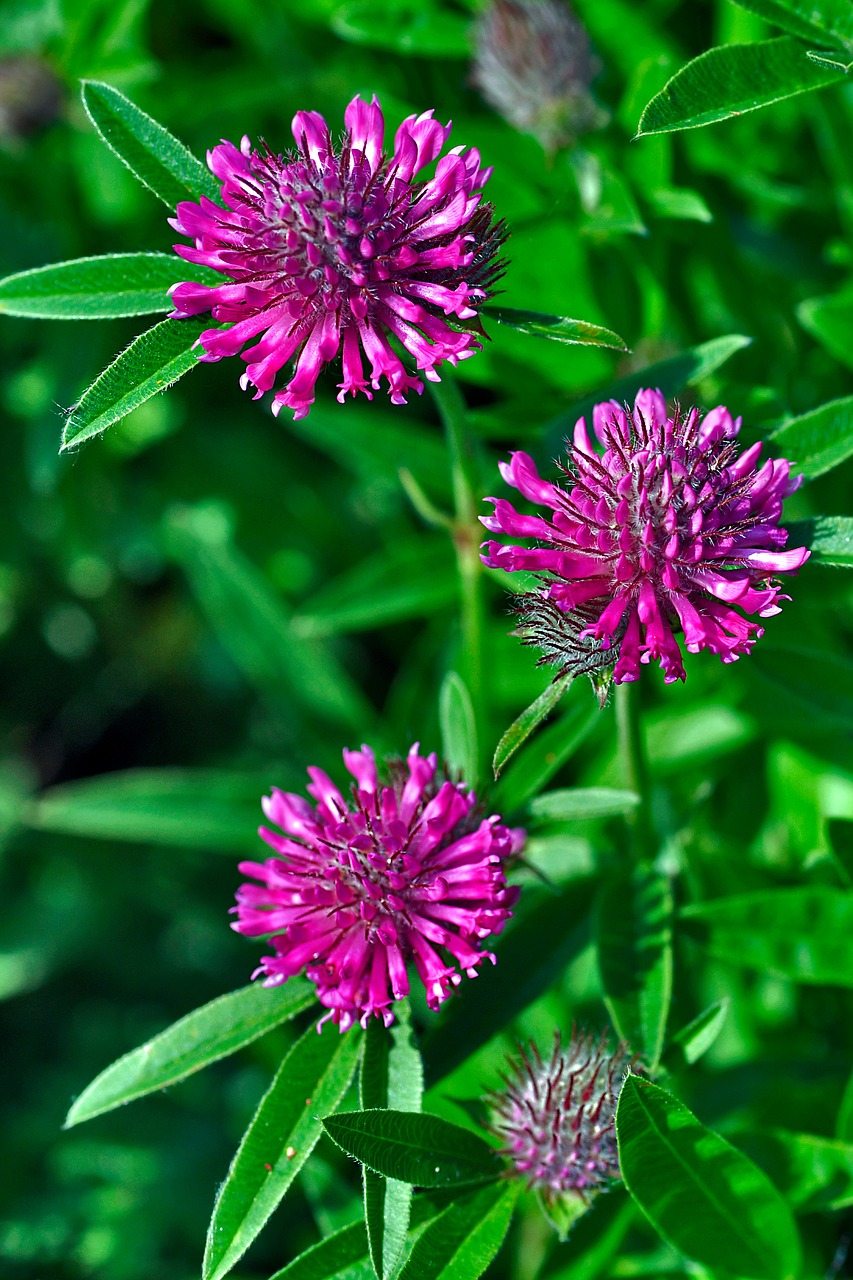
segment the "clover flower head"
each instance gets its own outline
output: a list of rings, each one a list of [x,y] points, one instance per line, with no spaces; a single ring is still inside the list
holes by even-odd
[[[500,1152],[509,1159],[518,1175],[525,1178],[530,1189],[541,1192],[547,1204],[571,1192],[586,1202],[621,1176],[615,1129],[616,1106],[622,1083],[633,1061],[623,1041],[610,1054],[606,1032],[596,1041],[592,1034],[573,1027],[569,1044],[563,1049],[558,1033],[550,1059],[544,1059],[534,1043],[520,1053],[520,1058],[509,1063],[503,1091],[491,1095],[493,1130],[504,1144]]]
[[[348,800],[321,769],[309,768],[311,801],[276,789],[262,802],[267,818],[285,834],[261,826],[260,835],[277,855],[262,863],[241,862],[240,871],[260,883],[245,883],[238,889],[235,930],[249,936],[270,935],[274,954],[263,957],[259,970],[270,987],[303,970],[317,986],[318,996],[341,1031],[377,1015],[388,1025],[393,1021],[392,1002],[409,994],[409,961],[425,986],[428,1007],[435,1009],[461,981],[461,971],[473,978],[484,959],[495,960],[493,953],[479,949],[484,938],[501,932],[519,892],[506,884],[505,863],[523,847],[525,832],[505,827],[497,816],[482,816],[473,791],[440,775],[436,755],[421,756],[415,743],[405,760],[389,761],[386,781],[381,781],[372,749],[342,753],[353,782]]]
[[[436,366],[470,357],[477,349],[478,307],[488,298],[504,264],[495,258],[506,235],[502,224],[493,224],[491,206],[481,203],[482,190],[492,171],[481,167],[479,151],[458,146],[441,156],[452,127],[435,121],[431,110],[404,120],[397,131],[390,157],[384,150],[385,123],[378,101],[354,98],[345,111],[346,136],[336,145],[321,114],[299,110],[291,124],[297,149],[286,155],[276,155],[263,144],[256,150],[245,136],[239,148],[225,140],[208,154],[208,165],[221,184],[222,206],[204,197],[179,204],[171,225],[194,244],[174,246],[185,260],[212,268],[227,278],[220,284],[179,283],[171,291],[175,319],[210,311],[214,320],[232,327],[206,329],[199,338],[203,360],[214,361],[241,352],[247,367],[240,383],[256,388],[256,398],[272,388],[281,369],[295,356],[294,374],[273,399],[273,413],[289,406],[297,420],[308,415],[320,371],[340,353],[343,361],[338,400],[362,392],[369,400],[385,378],[393,404],[405,403],[407,391],[424,389],[421,380],[408,371],[390,341],[396,338],[428,380],[440,381]],[[436,160],[434,176],[418,181],[415,176]]]
[[[586,620],[579,637],[590,637],[612,655],[614,682],[637,680],[641,664],[659,660],[667,682],[686,678],[676,631],[691,654],[706,648],[728,663],[749,652],[764,628],[744,614],[767,618],[779,612],[782,595],[775,575],[796,571],[810,556],[807,548],[786,549],[787,531],[779,526],[783,499],[797,489],[802,477],[792,478],[787,460],[768,460],[759,468],[760,442],[738,454],[736,439],[742,423],[721,406],[702,416],[696,408],[669,414],[661,391],[641,389],[632,408],[611,401],[596,405],[593,412],[594,447],[583,418],[578,421],[563,470],[565,486],[542,480],[531,457],[519,451],[501,469],[502,477],[527,499],[548,510],[548,516],[522,514],[505,498],[490,498],[495,512],[481,520],[490,531],[535,540],[534,546],[487,541],[483,560],[492,567],[540,574],[541,588],[525,595],[521,606],[527,630],[550,661],[563,662],[564,637],[553,624],[554,610]]]

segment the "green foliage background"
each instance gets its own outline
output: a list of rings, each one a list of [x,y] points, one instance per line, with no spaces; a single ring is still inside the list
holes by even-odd
[[[213,1194],[257,1101],[298,1029],[283,1027],[174,1090],[62,1134],[68,1104],[103,1066],[204,1001],[247,982],[258,952],[227,929],[239,857],[257,855],[258,797],[273,784],[299,790],[310,762],[340,776],[340,748],[366,740],[384,751],[440,747],[438,689],[459,662],[459,592],[452,544],[414,511],[398,478],[404,466],[438,507],[451,506],[450,469],[434,401],[336,405],[328,378],[308,419],[295,425],[239,392],[237,361],[204,366],[78,452],[58,454],[64,410],[143,326],[138,321],[44,323],[1,316],[0,639],[5,677],[0,722],[0,1044],[0,1270],[5,1277],[181,1280],[197,1274]],[[468,82],[470,11],[462,4],[384,0],[196,0],[5,0],[0,8],[0,55],[41,58],[62,87],[56,119],[24,138],[7,132],[0,151],[0,275],[99,252],[169,251],[166,211],[99,141],[80,106],[79,78],[99,78],[123,90],[200,155],[221,138],[262,137],[283,150],[295,109],[320,109],[336,127],[353,93],[378,94],[389,122],[430,107],[496,168],[487,193],[512,230],[502,304],[591,320],[623,335],[631,355],[564,346],[491,325],[488,348],[459,369],[482,450],[476,464],[480,494],[499,491],[495,459],[520,446],[546,464],[579,412],[618,378],[728,334],[752,339],[682,392],[682,399],[743,414],[746,443],[852,390],[853,86],[831,87],[704,130],[632,140],[643,107],[685,61],[712,46],[777,34],[762,18],[721,0],[576,0],[603,66],[595,88],[611,123],[552,161],[488,110]],[[841,570],[810,563],[753,657],[726,668],[710,655],[689,658],[686,686],[666,689],[653,669],[642,683],[663,872],[679,876],[680,899],[849,882],[853,871],[853,668],[849,660],[851,585]],[[699,951],[687,928],[677,931],[670,1035],[721,997],[731,1000],[721,1033],[701,1063],[670,1082],[700,1118],[751,1153],[801,1210],[807,1275],[824,1275],[851,1224],[853,1165],[846,1147],[837,1173],[794,1178],[767,1130],[853,1139],[849,1097],[852,981],[805,985]],[[520,1035],[549,1042],[554,1026],[607,1023],[588,919],[596,879],[625,855],[622,819],[551,820],[537,827],[530,861],[562,889],[549,937],[533,930],[515,960],[540,976],[501,1031],[500,982],[442,1013],[446,1077],[426,1095],[425,1109],[467,1124],[464,1103],[497,1082],[502,1057]],[[614,1192],[559,1247],[535,1204],[524,1204],[491,1275],[516,1279],[685,1274],[688,1264],[641,1220],[625,1221],[611,1258],[601,1243],[625,1204]],[[324,1139],[263,1237],[234,1274],[266,1277],[322,1235],[361,1215],[357,1167]],[[489,575],[482,754],[550,679],[512,637],[505,585]],[[553,787],[621,786],[611,707],[599,714],[579,681],[545,730],[550,753],[574,736],[576,748],[552,777]],[[849,511],[850,463],[815,479],[788,503],[789,521]],[[527,822],[530,790],[520,754],[496,792],[505,817]],[[479,1016],[487,1042],[464,1061],[446,1046]]]

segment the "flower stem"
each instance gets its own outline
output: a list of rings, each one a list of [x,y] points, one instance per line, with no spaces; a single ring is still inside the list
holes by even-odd
[[[454,506],[454,518],[451,529],[456,555],[460,594],[461,652],[460,659],[461,674],[470,692],[478,733],[478,741],[483,742],[483,651],[484,607],[482,589],[483,567],[479,557],[480,527],[477,518],[477,501],[471,475],[474,452],[465,402],[458,385],[448,372],[444,372],[442,382],[429,384],[444,426],[450,464]]]
[[[619,752],[626,787],[639,796],[639,803],[629,817],[632,851],[637,861],[642,861],[654,856],[655,848],[654,834],[650,811],[650,794],[648,766],[639,710],[639,690],[633,682],[627,682],[615,686],[615,698]]]

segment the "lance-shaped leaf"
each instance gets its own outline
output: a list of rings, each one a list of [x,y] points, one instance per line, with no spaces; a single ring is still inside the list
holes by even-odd
[[[478,779],[478,742],[475,716],[470,694],[464,680],[454,671],[449,671],[443,680],[439,695],[439,717],[443,757],[454,776],[458,776],[470,787],[476,787]]]
[[[493,757],[493,771],[496,779],[517,750],[521,747],[533,731],[547,716],[562,698],[573,678],[572,674],[567,674],[551,682],[546,688],[517,718],[502,735]]]
[[[495,1178],[501,1170],[494,1151],[480,1136],[436,1116],[396,1110],[377,1109],[327,1116],[323,1123],[328,1134],[342,1149],[373,1171],[415,1186],[435,1188],[463,1185]]]
[[[530,804],[530,813],[542,822],[576,821],[631,814],[640,803],[640,797],[634,791],[603,787],[561,789],[543,794],[533,799]]]
[[[499,1251],[507,1232],[521,1187],[518,1181],[492,1183],[460,1198],[427,1226],[416,1242],[400,1273],[399,1280],[478,1280]]]
[[[789,535],[788,546],[807,545],[811,551],[811,563],[844,568],[853,567],[853,518],[841,516],[835,517],[819,516],[787,525]]]
[[[180,142],[161,125],[117,90],[102,82],[91,80],[82,83],[82,95],[85,109],[102,139],[140,181],[173,210],[180,201],[190,199],[197,200],[203,195],[219,203],[220,197],[219,184],[211,172]]]
[[[166,319],[137,337],[87,389],[67,419],[62,436],[62,450],[72,448],[101,433],[139,407],[149,399],[169,387],[199,364],[196,343],[202,331],[211,325],[197,319],[179,320]]]
[[[289,1051],[249,1125],[218,1194],[208,1232],[203,1268],[203,1280],[217,1280],[229,1272],[268,1221],[313,1149],[322,1131],[321,1116],[338,1106],[352,1080],[364,1043],[358,1027],[338,1036],[334,1027],[319,1035],[313,1024]]]
[[[669,880],[649,867],[641,866],[618,875],[603,886],[598,899],[596,918],[597,955],[605,1002],[617,1033],[639,1054],[652,1074],[657,1070],[662,1052],[672,988],[672,895]]]
[[[711,954],[735,964],[773,973],[796,982],[853,987],[853,893],[826,886],[782,888],[724,898],[685,907],[679,914],[682,930],[701,943]]]
[[[730,1003],[727,996],[711,1005],[677,1032],[667,1046],[662,1059],[662,1064],[670,1071],[679,1071],[694,1064],[712,1046],[720,1032],[725,1021]]]
[[[790,1209],[766,1175],[743,1154],[705,1126],[677,1099],[649,1081],[629,1075],[620,1091],[616,1120],[621,1172],[632,1197],[665,1240],[697,1263],[750,1280],[790,1280],[800,1266],[800,1244]]]
[[[547,338],[561,343],[605,347],[627,352],[628,348],[621,336],[605,328],[589,322],[525,310],[487,306],[482,309],[482,314],[490,319],[525,334]]]
[[[768,441],[770,452],[776,457],[783,456],[791,461],[793,474],[802,472],[807,479],[814,479],[844,462],[853,454],[853,396],[830,402],[788,422],[774,431]]]
[[[598,724],[601,710],[597,700],[591,696],[576,701],[561,713],[560,717],[538,733],[532,741],[528,739],[521,754],[516,756],[511,769],[503,774],[492,794],[494,806],[497,811],[505,815],[523,807],[532,797],[536,795],[577,751]]]
[[[822,66],[809,59],[804,48],[797,40],[785,36],[761,42],[727,45],[709,50],[679,70],[644,109],[638,127],[638,136],[697,127],[742,114],[793,96],[838,82],[844,78],[843,73],[832,67]]]
[[[360,1098],[362,1109],[383,1108],[402,1111],[420,1112],[423,1092],[423,1068],[419,1052],[414,1042],[408,1001],[398,1001],[395,1006],[396,1020],[389,1030],[377,1019],[372,1019],[367,1029],[360,1079]],[[395,1273],[403,1255],[410,1216],[412,1188],[408,1183],[385,1177],[363,1166],[365,1217],[371,1259],[376,1276],[383,1280]]]
[[[231,1054],[310,1006],[316,998],[315,988],[303,977],[294,977],[278,988],[265,988],[258,983],[220,997],[192,1012],[143,1045],[122,1057],[102,1072],[73,1103],[64,1126],[70,1127],[136,1099],[174,1084],[196,1071]]]
[[[117,318],[171,311],[173,307],[167,291],[174,283],[189,277],[202,281],[214,279],[214,273],[193,266],[188,273],[174,254],[148,253],[110,254],[73,260],[17,273],[0,281],[0,313],[23,317],[66,320]]]

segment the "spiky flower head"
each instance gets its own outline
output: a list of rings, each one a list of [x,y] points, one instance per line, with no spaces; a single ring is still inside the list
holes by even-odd
[[[514,128],[536,137],[548,153],[572,144],[580,135],[605,124],[607,116],[589,91],[597,67],[586,30],[567,4],[559,0],[494,0],[481,13],[474,31],[475,52],[472,79],[487,100]]]
[[[308,768],[312,800],[276,789],[262,802],[266,817],[285,834],[261,826],[260,835],[278,855],[262,863],[241,862],[240,871],[260,883],[245,883],[238,889],[235,930],[248,936],[269,935],[275,953],[263,958],[259,970],[270,987],[303,970],[317,986],[319,999],[341,1031],[377,1015],[388,1025],[393,1021],[392,1002],[409,994],[408,962],[412,963],[425,987],[428,1007],[435,1010],[461,980],[460,970],[472,978],[485,958],[494,962],[494,954],[479,949],[482,939],[502,931],[520,890],[506,883],[505,863],[524,846],[525,831],[505,827],[497,816],[482,816],[473,791],[440,775],[436,755],[421,756],[415,743],[405,760],[390,761],[382,781],[371,748],[343,752],[344,764],[354,780],[348,800],[321,769]]]
[[[370,105],[356,96],[345,111],[346,135],[336,145],[321,114],[299,110],[292,123],[296,151],[277,156],[263,144],[257,151],[245,136],[239,149],[225,140],[208,153],[208,166],[221,183],[222,207],[207,198],[179,204],[172,226],[195,244],[174,246],[180,257],[223,273],[226,282],[212,286],[182,282],[171,290],[175,319],[210,311],[214,321],[231,323],[231,329],[209,328],[199,336],[203,360],[214,361],[240,352],[248,367],[240,383],[256,387],[256,398],[271,389],[280,370],[296,356],[294,376],[273,398],[273,413],[289,406],[297,420],[309,414],[320,370],[341,352],[343,378],[338,399],[362,392],[369,398],[386,378],[393,404],[404,403],[408,390],[423,391],[421,379],[409,373],[388,339],[398,339],[428,380],[439,381],[436,366],[471,356],[480,346],[474,328],[480,304],[489,297],[504,264],[495,259],[506,233],[480,195],[492,169],[481,169],[479,151],[458,146],[439,158],[452,128],[433,119],[432,110],[405,119],[397,131],[390,157],[384,150],[385,119],[375,97]],[[415,181],[422,168],[438,160],[433,177]]]
[[[541,479],[530,456],[518,451],[501,468],[502,476],[527,499],[549,509],[550,516],[520,514],[506,498],[493,499],[494,514],[481,520],[489,530],[538,541],[536,546],[487,542],[484,562],[493,567],[538,572],[543,586],[524,598],[525,621],[536,628],[535,640],[555,662],[562,662],[559,632],[550,640],[548,619],[555,607],[570,616],[578,612],[587,620],[580,637],[591,637],[612,656],[616,683],[638,679],[641,664],[659,660],[667,682],[685,678],[681,651],[674,633],[681,630],[687,651],[694,653],[706,648],[728,663],[747,653],[764,629],[743,614],[767,618],[779,612],[782,596],[775,575],[797,570],[810,556],[806,548],[784,550],[788,532],[779,526],[783,499],[799,487],[786,460],[768,460],[758,469],[760,442],[738,454],[736,439],[742,423],[721,406],[702,416],[696,408],[669,414],[661,391],[641,389],[632,408],[610,401],[594,406],[595,448],[583,418],[578,421],[563,470],[565,487]]]
[[[564,1049],[557,1033],[551,1058],[544,1059],[534,1043],[508,1064],[504,1091],[492,1095],[492,1127],[504,1144],[500,1152],[512,1162],[518,1175],[525,1177],[529,1188],[540,1192],[547,1206],[570,1194],[587,1205],[595,1194],[605,1189],[620,1176],[614,1114],[624,1078],[633,1061],[623,1041],[610,1054],[606,1032],[597,1041],[592,1033],[573,1027],[569,1043]]]

